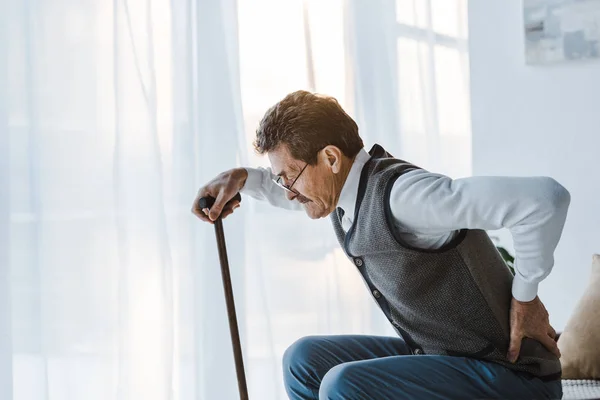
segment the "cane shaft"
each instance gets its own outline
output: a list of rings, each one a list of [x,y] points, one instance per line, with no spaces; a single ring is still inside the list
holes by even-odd
[[[225,240],[223,226],[221,218],[218,218],[214,223],[219,256],[221,266],[222,278],[224,290],[229,323],[230,332],[234,355],[238,385],[241,400],[248,400],[248,394],[243,362],[242,352],[236,314],[233,292],[232,287]]]

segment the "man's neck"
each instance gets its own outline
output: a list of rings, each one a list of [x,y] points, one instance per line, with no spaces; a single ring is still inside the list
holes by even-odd
[[[340,172],[337,176],[338,177],[336,184],[336,197],[335,201],[337,205],[338,204],[341,193],[347,179],[350,173],[351,169],[357,155],[351,158],[344,156],[344,161],[343,166]]]

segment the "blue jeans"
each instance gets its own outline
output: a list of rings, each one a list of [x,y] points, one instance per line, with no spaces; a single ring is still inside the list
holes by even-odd
[[[310,336],[299,339],[288,348],[283,357],[283,369],[285,389],[290,399],[347,400],[377,400],[424,399],[428,400],[469,399],[560,399],[562,395],[561,380],[545,382],[537,378],[516,373],[507,368],[495,363],[463,357],[428,355],[413,355],[403,340],[398,337],[350,335]]]

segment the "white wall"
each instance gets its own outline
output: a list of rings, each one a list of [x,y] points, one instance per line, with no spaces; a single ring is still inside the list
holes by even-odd
[[[563,235],[555,253],[555,266],[552,273],[540,286],[539,296],[549,310],[552,325],[558,330],[562,330],[587,283],[593,252],[600,253],[600,61],[573,62],[549,66],[526,66],[524,60],[524,45],[521,1],[474,1],[469,2],[469,20],[473,153],[473,174],[478,175],[546,175],[554,177],[570,191],[572,200]]]

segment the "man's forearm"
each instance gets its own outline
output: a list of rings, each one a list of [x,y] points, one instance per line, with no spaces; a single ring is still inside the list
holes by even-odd
[[[561,186],[556,186],[553,190],[548,192],[549,200],[544,209],[539,210],[540,219],[533,225],[515,226],[510,229],[513,237],[515,252],[515,276],[512,288],[513,297],[517,300],[523,302],[528,302],[536,298],[539,283],[548,276],[554,265],[554,252],[561,236],[566,219],[570,200],[570,193]]]
[[[277,207],[292,210],[302,210],[302,206],[298,202],[289,200],[286,196],[286,192],[275,184],[272,179],[275,177],[270,168],[257,167],[259,168],[244,167],[243,169],[246,176],[245,183],[240,192],[256,199],[268,201],[271,204]]]

